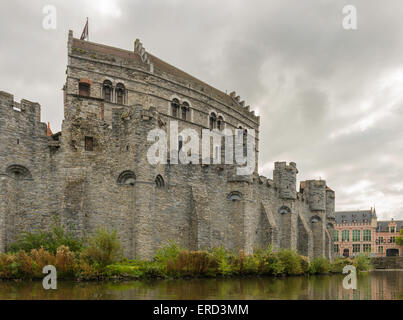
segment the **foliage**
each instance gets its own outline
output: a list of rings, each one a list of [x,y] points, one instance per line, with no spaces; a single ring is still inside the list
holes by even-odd
[[[15,253],[22,250],[28,253],[35,249],[39,250],[40,248],[44,248],[45,250],[56,254],[58,248],[61,246],[69,247],[70,250],[74,252],[80,252],[83,246],[83,241],[76,238],[71,232],[67,232],[64,225],[59,225],[56,219],[55,220],[51,227],[50,231],[42,231],[40,230],[32,232],[26,232],[21,234],[17,241],[9,245],[8,252]]]
[[[399,233],[400,235],[396,237],[396,243],[401,246],[403,246],[403,228],[401,228]]]
[[[122,247],[115,231],[110,233],[104,229],[99,229],[88,241],[80,253],[75,253],[67,246],[61,245],[53,252],[41,247],[27,252],[23,250],[14,253],[0,254],[0,279],[43,279],[42,268],[47,265],[54,265],[57,270],[58,278],[74,278],[80,280],[96,280],[108,278],[131,278],[135,279],[146,278],[189,277],[207,277],[246,276],[250,275],[261,276],[300,275],[309,272],[310,274],[341,273],[345,265],[354,265],[358,271],[370,270],[370,258],[364,254],[358,256],[353,259],[345,259],[337,258],[332,262],[323,257],[318,257],[309,262],[308,258],[301,256],[292,250],[280,250],[276,251],[270,246],[266,249],[255,249],[252,254],[246,254],[242,249],[238,252],[230,251],[222,247],[216,248],[209,251],[188,251],[172,241],[157,251],[152,261],[132,260],[122,258]]]
[[[357,271],[366,271],[370,270],[372,266],[370,258],[367,254],[363,253],[360,254],[354,258],[353,263],[354,266],[356,267]]]
[[[335,258],[331,265],[331,270],[329,270],[333,273],[341,273],[343,272],[343,268],[348,265],[353,265],[353,260],[349,258]]]
[[[104,228],[102,228],[97,230],[93,236],[89,237],[88,241],[88,245],[82,252],[80,258],[96,268],[102,269],[109,265],[113,264],[121,259],[123,255],[122,246],[116,231],[109,232]]]
[[[284,272],[288,275],[298,275],[303,273],[302,264],[302,260],[299,255],[295,252],[290,250],[280,250],[278,253],[279,259],[284,267]]]
[[[320,256],[313,259],[312,260],[310,264],[310,271],[309,269],[310,274],[326,274],[330,272],[331,268],[331,264],[329,260],[322,256]]]

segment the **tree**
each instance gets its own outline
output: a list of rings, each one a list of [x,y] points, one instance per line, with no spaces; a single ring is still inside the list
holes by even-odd
[[[396,237],[396,243],[399,245],[403,246],[403,229],[400,229],[400,236]]]

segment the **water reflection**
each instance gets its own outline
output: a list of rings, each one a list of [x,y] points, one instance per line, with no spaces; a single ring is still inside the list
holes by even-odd
[[[403,271],[377,271],[358,275],[357,290],[346,290],[342,287],[343,275],[303,277],[275,278],[210,279],[174,280],[159,280],[137,281],[121,283],[84,283],[58,282],[58,290],[51,290],[47,291],[42,288],[41,282],[0,282],[0,299],[52,299],[67,300],[76,299],[101,300],[127,299],[131,300],[146,299],[183,299],[188,300],[203,299],[285,299],[342,300],[364,300],[403,299]]]

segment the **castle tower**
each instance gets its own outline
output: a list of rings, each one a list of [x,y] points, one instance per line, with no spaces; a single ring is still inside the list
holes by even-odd
[[[273,177],[275,185],[279,191],[280,198],[285,199],[295,200],[297,198],[296,185],[296,176],[298,172],[295,162],[290,162],[288,166],[286,162],[275,162],[275,168],[273,173]]]

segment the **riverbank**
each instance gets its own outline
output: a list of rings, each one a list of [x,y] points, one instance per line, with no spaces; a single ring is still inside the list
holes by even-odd
[[[0,254],[0,279],[6,280],[31,279],[40,279],[44,277],[42,271],[44,266],[51,265],[56,267],[58,279],[70,279],[79,281],[92,280],[106,280],[149,279],[157,278],[161,279],[198,278],[221,278],[255,276],[269,276],[276,277],[341,273],[345,265],[354,265],[358,271],[368,271],[371,267],[369,257],[363,254],[351,259],[337,259],[330,261],[322,257],[317,257],[311,260],[290,250],[275,250],[271,247],[254,250],[253,254],[247,254],[243,251],[230,251],[223,248],[217,248],[201,251],[190,251],[173,242],[167,244],[158,250],[151,261],[137,260],[130,260],[123,258],[122,246],[116,232],[109,232],[104,229],[97,230],[91,237],[80,239],[75,238],[72,234],[67,232],[55,222],[51,231],[40,231],[23,234],[18,241],[10,245],[10,252],[6,254]]]
[[[57,249],[55,254],[44,249],[33,249],[29,252],[22,251],[0,255],[0,279],[6,280],[19,279],[43,279],[42,268],[47,265],[53,265],[57,268],[58,279],[68,279],[78,281],[135,280],[152,279],[210,278],[261,277],[265,276],[278,277],[341,273],[345,265],[354,265],[358,271],[366,271],[371,268],[368,257],[364,255],[359,256],[353,259],[336,259],[332,262],[322,257],[315,258],[310,261],[306,258],[290,250],[281,250],[275,251],[270,248],[263,250],[256,250],[252,255],[246,255],[243,251],[235,252],[226,250],[222,248],[216,248],[210,251],[193,251],[185,250],[172,242],[158,251],[152,261],[131,260],[121,259],[112,263],[100,263],[105,258],[99,253],[84,251],[78,253],[72,252],[67,246],[61,246]]]

